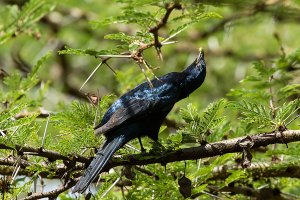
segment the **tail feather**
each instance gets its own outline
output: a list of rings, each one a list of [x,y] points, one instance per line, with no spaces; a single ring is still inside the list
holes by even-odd
[[[99,175],[101,171],[106,164],[115,152],[126,142],[124,136],[120,135],[120,136],[114,138],[114,139],[107,141],[106,142],[101,149],[99,149],[95,157],[92,161],[88,168],[86,170],[84,174],[81,178],[77,183],[72,191],[73,193],[78,192],[83,193],[94,179]]]

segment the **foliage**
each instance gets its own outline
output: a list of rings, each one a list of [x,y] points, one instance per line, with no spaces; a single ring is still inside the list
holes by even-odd
[[[5,13],[6,11],[7,15],[3,16],[2,23],[4,22],[0,30],[1,31],[0,40],[0,44],[1,44],[5,42],[9,39],[18,35],[23,32],[30,32],[30,30],[34,24],[36,22],[39,20],[48,13],[53,10],[55,6],[55,2],[53,2],[45,0],[30,0],[23,6],[21,10],[19,10],[17,6],[8,6],[4,8],[2,8]]]
[[[243,115],[240,121],[248,126],[248,129],[264,129],[270,131],[286,129],[286,125],[288,125],[293,115],[298,111],[300,102],[298,98],[290,100],[295,93],[289,91],[296,90],[298,84],[286,85],[289,79],[292,79],[291,73],[279,63],[287,63],[290,58],[295,56],[300,51],[296,50],[296,52],[284,57],[279,58],[280,61],[275,62],[271,67],[267,66],[262,62],[256,62],[253,64],[256,74],[248,76],[242,81],[242,84],[249,84],[253,87],[249,90],[244,88],[242,89],[235,89],[231,90],[230,95],[235,96],[240,96],[239,101],[234,101],[229,104],[228,107],[238,110]],[[295,64],[300,61],[295,60]],[[285,90],[285,95],[281,92]],[[284,88],[290,88],[288,89],[282,89]]]
[[[0,2],[0,103],[0,173],[9,181],[6,188],[0,183],[0,191],[3,199],[22,198],[36,192],[31,189],[34,182],[59,176],[62,182],[67,183],[73,178],[77,178],[86,164],[71,159],[91,158],[104,140],[103,136],[95,137],[93,127],[100,122],[105,112],[116,98],[151,76],[182,70],[194,57],[193,52],[203,45],[208,68],[208,73],[204,85],[188,98],[176,104],[159,133],[160,146],[144,137],[143,142],[151,158],[187,148],[200,146],[205,147],[210,143],[252,134],[280,132],[287,130],[299,130],[300,85],[299,80],[300,59],[299,38],[299,1],[289,0],[287,4],[279,1],[255,1],[244,4],[225,0],[218,3],[207,1],[156,1],[152,0],[84,1],[71,0],[64,2],[41,0]],[[143,166],[121,166],[101,175],[100,183],[92,198],[117,199],[183,199],[180,180],[191,181],[191,197],[204,199],[221,198],[252,198],[251,194],[259,194],[263,188],[280,190],[280,195],[300,196],[300,183],[298,175],[292,172],[286,175],[281,171],[299,168],[300,145],[296,142],[288,144],[289,148],[280,144],[251,151],[253,164],[247,169],[240,169],[244,153],[231,153],[203,159],[151,164]],[[134,140],[117,152],[117,158],[132,154],[138,154],[138,140]],[[55,152],[67,159],[63,160],[44,157],[43,152]],[[75,199],[68,190],[58,194],[60,199]],[[98,67],[95,71],[88,66],[107,65],[113,71]],[[240,189],[251,189],[252,193],[239,193]],[[86,89],[79,89],[87,76]],[[23,148],[32,148],[36,151],[23,152]],[[29,177],[19,176],[14,174],[24,174]],[[82,194],[78,199],[84,199]],[[50,55],[49,50],[55,52]]]
[[[37,74],[39,70],[48,58],[50,54],[46,54],[46,55],[39,59],[36,64],[32,69],[32,70],[26,77],[22,78],[20,72],[15,72],[10,76],[5,77],[3,81],[6,87],[4,89],[5,93],[0,96],[1,100],[4,104],[1,109],[0,126],[1,132],[3,137],[1,137],[1,142],[11,145],[18,144],[24,145],[28,142],[28,138],[32,138],[31,139],[30,145],[35,145],[38,140],[37,131],[38,133],[39,127],[37,123],[36,124],[36,119],[39,114],[38,111],[35,111],[30,115],[16,119],[16,115],[17,116],[28,110],[34,109],[41,104],[41,98],[31,99],[29,92],[32,88],[38,84]],[[42,88],[39,90],[43,90]]]
[[[203,112],[199,112],[192,104],[189,104],[186,109],[181,109],[180,114],[184,120],[184,121],[189,124],[183,128],[184,129],[179,130],[179,134],[183,134],[183,140],[187,140],[187,141],[195,143],[195,142],[200,143],[206,142],[206,137],[211,134],[213,134],[215,129],[218,129],[221,125],[221,124],[225,123],[225,117],[221,117],[220,114],[220,110],[223,108],[226,101],[225,99],[221,99],[208,105],[208,106]]]

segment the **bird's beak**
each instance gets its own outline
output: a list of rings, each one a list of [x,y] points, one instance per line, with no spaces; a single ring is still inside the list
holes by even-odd
[[[197,65],[195,66],[199,66],[198,65],[201,59],[202,60],[204,57],[204,52],[202,47],[199,48],[199,53],[197,59],[196,58],[196,63]]]

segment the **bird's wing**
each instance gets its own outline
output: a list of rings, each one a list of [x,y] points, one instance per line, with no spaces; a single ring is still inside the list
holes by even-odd
[[[103,125],[95,130],[95,134],[103,134],[117,127],[126,121],[130,120],[131,119],[137,119],[145,116],[151,112],[155,112],[156,108],[155,111],[153,108],[157,105],[160,100],[160,99],[155,100],[137,99],[132,99],[127,102],[125,106],[120,108],[113,113],[108,121]]]
[[[141,118],[151,113],[156,112],[161,112],[163,109],[168,110],[172,108],[177,99],[178,95],[180,95],[179,88],[180,90],[180,85],[184,79],[186,75],[182,73],[173,72],[159,78],[159,80],[156,79],[152,80],[153,88],[150,88],[147,82],[143,83],[120,98],[118,103],[115,102],[113,106],[106,112],[102,121],[99,125],[95,127],[95,134],[104,134],[110,130],[112,130],[128,120]]]

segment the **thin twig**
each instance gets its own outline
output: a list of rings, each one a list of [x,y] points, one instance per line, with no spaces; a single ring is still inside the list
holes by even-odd
[[[149,32],[153,34],[154,38],[154,46],[159,49],[160,49],[162,45],[161,44],[158,39],[159,37],[158,33],[159,29],[160,29],[165,26],[169,18],[171,13],[174,9],[178,9],[178,10],[182,9],[182,5],[181,4],[176,2],[177,3],[169,4],[165,4],[167,5],[165,7],[166,11],[164,15],[160,21],[154,26],[149,29]]]
[[[93,75],[99,68],[103,63],[104,62],[100,62],[93,71],[82,85],[79,90],[80,91],[85,85]]]
[[[59,188],[48,192],[40,193],[35,193],[22,199],[23,200],[34,200],[38,199],[56,197],[60,194],[74,186],[75,184],[79,179],[80,178],[78,178],[73,181],[68,182],[66,185],[62,186]]]
[[[284,125],[287,126],[293,122],[295,120],[300,117],[300,114],[297,115],[291,120],[287,123]]]
[[[140,150],[136,148],[129,144],[125,144],[125,146],[135,151],[140,152],[142,152]]]
[[[145,59],[142,59],[142,61],[147,70],[150,71],[151,74],[158,80],[160,79],[153,73],[152,68],[146,61]]]
[[[118,177],[112,185],[101,195],[100,199],[104,198],[111,189],[117,184],[120,179],[120,177]]]
[[[220,197],[211,193],[205,191],[201,191],[201,193],[208,195],[216,199],[222,199],[220,200],[224,199]]]
[[[115,76],[116,74],[116,72],[106,61],[105,64],[114,74]]]
[[[152,85],[151,81],[147,75],[145,70],[143,66],[140,62],[137,61],[137,62],[145,77],[147,81],[151,88],[153,88],[153,83]]]
[[[134,168],[142,173],[146,174],[147,175],[155,178],[155,180],[158,180],[159,178],[160,177],[156,174],[150,171],[145,169],[138,166],[135,166]]]
[[[94,128],[97,124],[97,119],[99,116],[97,115],[100,115],[100,106],[99,108],[100,100],[101,100],[100,97],[99,90],[97,90],[97,97],[98,99],[95,113],[94,122]]]
[[[46,123],[46,124],[43,136],[42,141],[41,149],[42,148],[44,148],[44,144],[46,136],[48,126],[50,118],[50,112]]]
[[[130,58],[133,56],[129,55],[119,55],[121,54],[117,55],[111,55],[107,54],[109,55],[97,55],[97,57],[102,58],[102,57],[107,58]],[[106,59],[105,61],[107,61]]]

